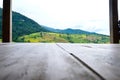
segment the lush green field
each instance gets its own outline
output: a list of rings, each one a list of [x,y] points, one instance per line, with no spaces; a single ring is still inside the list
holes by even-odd
[[[45,32],[37,32],[39,33],[35,33],[28,35],[22,36],[17,39],[17,42],[37,42],[52,43],[58,43],[56,42],[63,43],[109,43],[109,36],[96,34],[86,35],[88,34],[61,34],[57,33]]]

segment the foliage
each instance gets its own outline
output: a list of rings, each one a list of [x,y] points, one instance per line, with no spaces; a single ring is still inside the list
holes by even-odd
[[[46,30],[37,23],[34,21],[18,13],[13,12],[13,20],[12,18],[13,22],[12,20],[13,24],[13,40],[16,40],[17,37],[20,36],[29,34],[42,31],[48,31]]]
[[[17,42],[39,42],[50,43],[48,42],[53,43],[58,43],[56,42],[63,43],[109,43],[109,36],[102,35],[90,34],[92,35],[82,34],[62,34],[58,33],[46,32],[37,32],[39,33],[35,33],[28,35],[22,36],[17,39]]]

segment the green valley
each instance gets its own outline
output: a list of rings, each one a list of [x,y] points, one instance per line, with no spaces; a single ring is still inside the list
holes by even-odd
[[[35,33],[28,35],[22,36],[17,39],[17,42],[39,42],[50,43],[48,42],[53,43],[58,43],[56,42],[61,43],[109,43],[109,36],[102,35],[96,34],[89,35],[85,34],[80,34],[82,35],[78,34],[62,34],[58,33],[46,32],[37,32],[39,33]]]
[[[17,12],[12,11],[12,36],[13,42],[36,42],[53,43],[109,43],[110,39],[109,40],[109,36],[105,35],[92,32],[90,32],[78,29],[71,29],[71,28],[60,30],[62,29],[57,29],[51,28],[47,26],[41,25],[36,22],[33,20]],[[2,8],[0,8],[0,43],[2,40]]]

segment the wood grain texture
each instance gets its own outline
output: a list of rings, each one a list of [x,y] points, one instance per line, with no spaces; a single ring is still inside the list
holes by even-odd
[[[70,55],[65,51],[60,48],[55,44],[51,44],[33,43],[18,43],[8,44],[10,43],[4,45],[0,44],[0,80],[102,80],[78,61]]]
[[[93,69],[106,79],[109,80],[119,80],[120,78],[120,62],[119,64],[120,58],[120,44],[97,44],[99,45],[95,44],[57,44],[59,45],[66,50],[66,51],[75,55],[87,64]]]

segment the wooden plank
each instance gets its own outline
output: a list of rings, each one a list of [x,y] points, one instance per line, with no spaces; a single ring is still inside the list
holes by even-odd
[[[71,56],[66,52],[60,48],[55,44],[51,44],[37,43],[28,43],[24,44],[9,44],[1,46],[0,47],[0,80],[101,80],[101,79],[88,69],[85,67],[78,61]]]
[[[120,37],[119,33],[118,20],[118,0],[109,0],[109,5],[110,13],[109,11],[110,15],[110,37],[111,43],[119,43],[119,35]]]
[[[3,0],[3,18],[2,22],[3,20],[2,25],[2,42],[12,42],[12,15],[11,4],[11,0]]]
[[[113,44],[109,45],[111,44],[97,44],[99,45],[95,44],[57,44],[59,45],[63,48],[69,53],[71,53],[75,55],[77,57],[83,61],[87,64],[93,69],[107,80],[119,80],[120,78],[120,62],[119,64],[120,58],[120,45],[118,44],[114,45],[116,44],[112,45]]]

